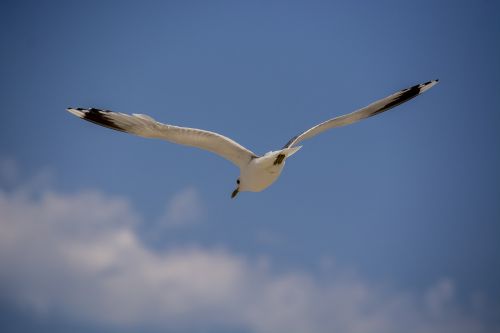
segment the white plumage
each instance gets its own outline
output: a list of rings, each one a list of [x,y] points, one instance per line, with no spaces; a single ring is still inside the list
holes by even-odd
[[[148,138],[154,138],[163,139],[174,143],[191,146],[210,151],[232,162],[240,168],[240,176],[237,181],[237,187],[232,194],[233,199],[241,191],[249,191],[256,192],[261,191],[271,185],[279,176],[285,164],[285,160],[299,150],[302,147],[296,145],[301,142],[329,129],[350,124],[386,111],[419,95],[437,84],[438,80],[434,80],[404,89],[354,112],[328,120],[309,129],[291,139],[282,149],[259,156],[231,139],[215,132],[160,123],[149,116],[142,114],[126,114],[93,108],[86,109],[82,108],[68,108],[67,110],[76,116],[102,126]]]

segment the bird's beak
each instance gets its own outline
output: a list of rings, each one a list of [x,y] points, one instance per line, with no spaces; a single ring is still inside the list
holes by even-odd
[[[231,197],[231,198],[235,198],[239,192],[239,188],[237,188],[232,192]]]

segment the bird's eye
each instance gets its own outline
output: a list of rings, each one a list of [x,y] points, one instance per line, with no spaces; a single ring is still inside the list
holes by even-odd
[[[240,184],[240,179],[237,179],[236,183],[239,184]]]

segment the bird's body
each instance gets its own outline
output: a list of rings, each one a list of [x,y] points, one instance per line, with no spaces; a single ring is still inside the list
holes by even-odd
[[[240,169],[240,176],[237,181],[237,187],[232,193],[233,198],[241,191],[259,192],[267,188],[277,180],[283,169],[286,159],[299,150],[302,146],[295,146],[300,142],[332,128],[347,125],[386,111],[415,97],[429,89],[439,81],[434,80],[401,90],[352,113],[333,118],[317,125],[292,138],[282,149],[269,152],[261,157],[227,137],[213,132],[197,129],[163,124],[146,115],[140,114],[131,115],[93,108],[86,109],[82,108],[68,108],[67,110],[78,117],[105,127],[149,138],[157,138],[180,144],[199,148],[210,151],[223,157],[237,165]]]
[[[239,191],[244,191],[259,192],[267,188],[277,180],[281,173],[285,164],[286,159],[292,155],[302,147],[300,145],[299,147],[287,148],[277,151],[268,152],[264,156],[253,158],[247,165],[247,166],[240,169],[240,187]]]

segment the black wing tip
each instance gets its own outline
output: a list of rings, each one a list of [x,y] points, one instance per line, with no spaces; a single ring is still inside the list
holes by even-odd
[[[433,79],[435,80],[428,81],[422,84],[422,86],[426,86],[431,84],[435,84],[439,82],[439,79]]]
[[[439,79],[435,79],[424,83],[420,85],[419,86],[419,94],[420,94],[428,90],[438,83],[439,83]]]
[[[408,91],[412,91],[419,90],[419,92],[422,92],[428,89],[429,87],[427,86],[431,85],[431,87],[441,81],[438,79],[433,79],[435,80],[431,80],[424,83],[418,84],[415,85],[405,89],[402,89],[401,92],[404,93]]]
[[[73,107],[67,107],[66,109],[67,111],[74,110],[80,111],[83,112],[102,112],[107,113],[112,112],[112,111],[104,109],[95,108],[93,107],[89,108]]]
[[[385,111],[401,104],[412,99],[417,96],[429,89],[439,81],[437,80],[433,80],[424,83],[415,85],[409,88],[401,90],[399,95],[398,95],[390,102],[383,107],[370,115],[372,116]]]
[[[127,131],[121,127],[113,121],[113,118],[106,114],[112,113],[112,111],[95,108],[75,108],[69,107],[71,108],[67,108],[67,111],[83,119],[105,127],[120,131]]]

